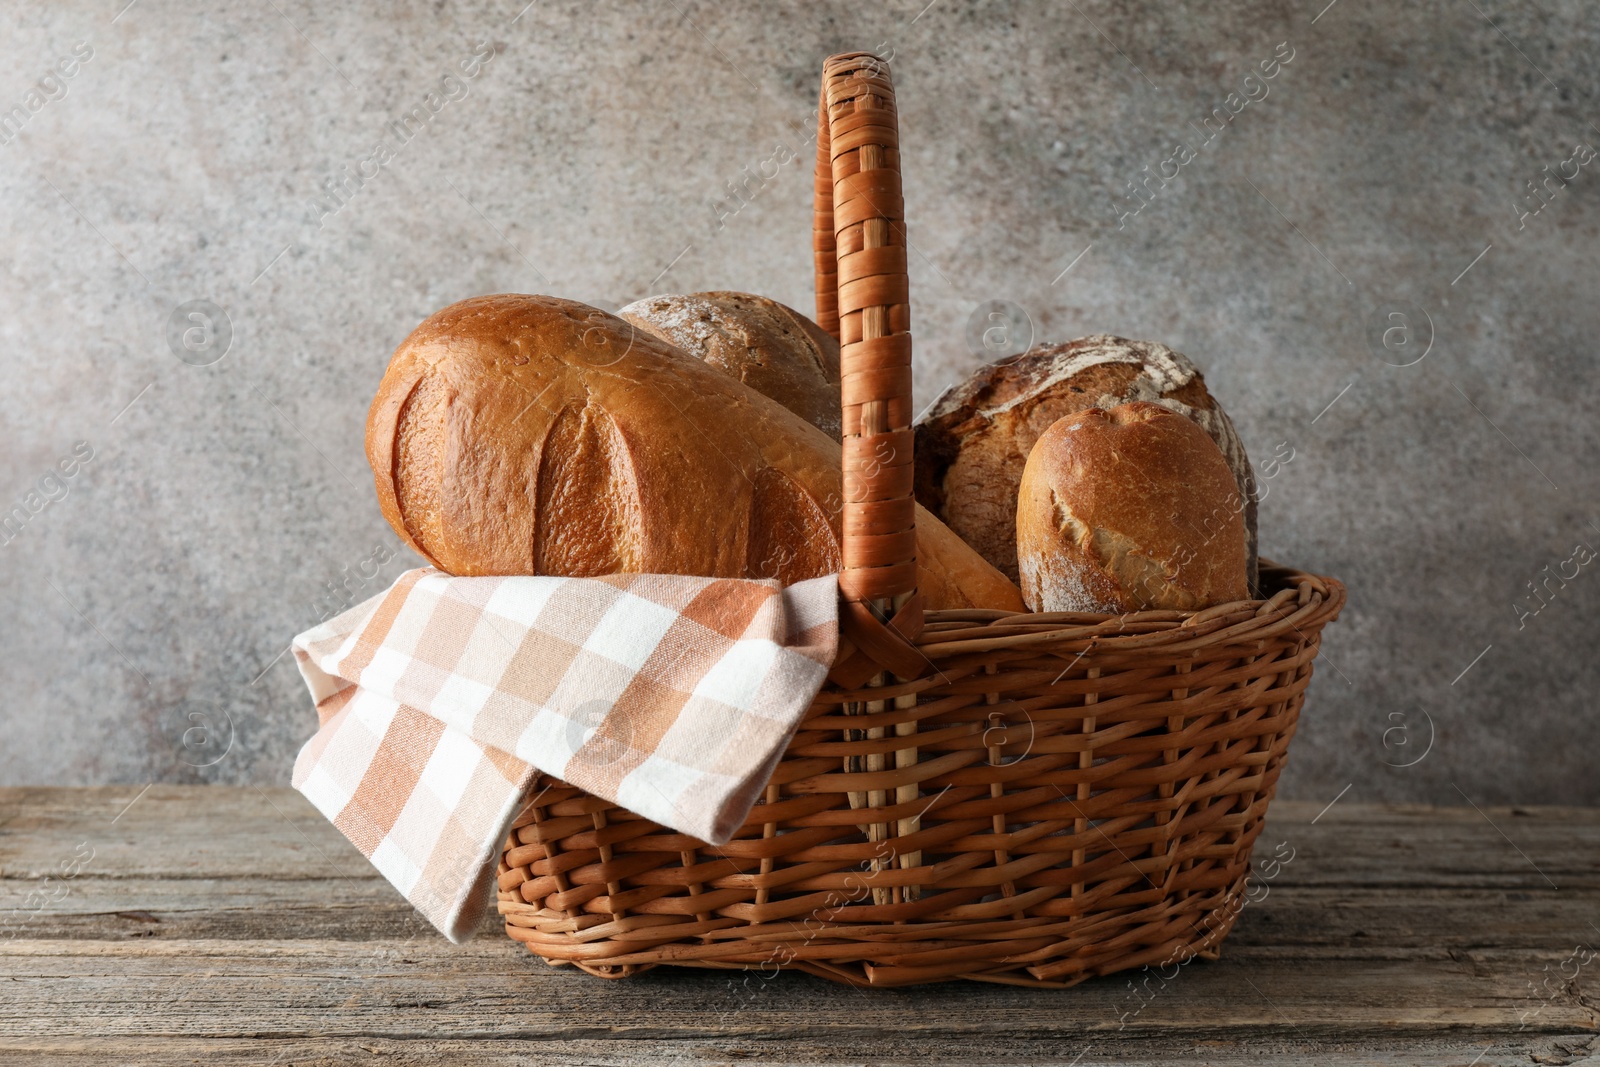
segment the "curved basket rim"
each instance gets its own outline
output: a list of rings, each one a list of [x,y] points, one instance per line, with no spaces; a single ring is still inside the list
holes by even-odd
[[[1060,645],[1074,651],[1080,644],[1110,651],[1154,647],[1170,650],[1193,641],[1196,647],[1236,645],[1270,637],[1290,625],[1300,629],[1324,626],[1339,616],[1347,598],[1346,586],[1340,580],[1263,560],[1263,574],[1279,587],[1271,597],[1227,602],[1196,611],[1139,611],[1122,614],[1100,613],[1048,613],[985,611],[986,621],[968,619],[974,612],[964,610],[924,612],[925,628],[914,644],[925,654],[943,656],[964,652]],[[930,629],[946,621],[971,623],[956,639],[950,630]],[[983,637],[976,631],[1001,630]]]

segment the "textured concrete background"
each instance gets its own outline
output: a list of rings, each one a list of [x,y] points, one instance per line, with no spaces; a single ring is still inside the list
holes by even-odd
[[[314,718],[285,644],[321,613],[329,582],[364,573],[372,593],[412,563],[379,517],[361,447],[365,409],[392,349],[423,316],[461,297],[504,290],[552,293],[614,308],[650,293],[743,288],[810,309],[808,174],[810,125],[822,57],[857,47],[892,53],[902,107],[920,404],[977,364],[967,322],[984,301],[1011,301],[1042,341],[1104,331],[1165,341],[1199,362],[1263,470],[1262,552],[1348,581],[1351,605],[1329,635],[1283,789],[1294,797],[1600,803],[1595,699],[1600,568],[1575,546],[1600,547],[1595,409],[1600,164],[1585,158],[1600,141],[1600,14],[1582,0],[1458,0],[1400,5],[1361,0],[1175,4],[1150,2],[805,4],[347,3],[258,0],[200,10],[162,0],[107,0],[10,11],[0,45],[2,251],[0,506],[40,505],[0,549],[4,694],[0,782],[283,781]],[[226,309],[209,338],[173,311],[194,300]],[[324,184],[354,174],[341,205]],[[421,106],[412,137],[390,125]]]

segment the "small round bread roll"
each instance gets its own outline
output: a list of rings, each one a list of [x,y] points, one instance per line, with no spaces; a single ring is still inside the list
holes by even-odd
[[[1235,478],[1221,452],[1206,431],[1185,416],[1152,402],[1134,402],[1109,409],[1093,408],[1060,418],[1040,436],[1028,457],[1022,477],[1017,508],[1018,560],[1024,598],[1032,610],[1119,613],[1155,609],[1193,610],[1248,597],[1246,543]]]
[[[630,324],[712,365],[797,414],[838,441],[841,436],[840,364],[839,343],[803,314],[768,298],[741,292],[715,291],[681,295],[657,296],[634,302],[616,313]]]

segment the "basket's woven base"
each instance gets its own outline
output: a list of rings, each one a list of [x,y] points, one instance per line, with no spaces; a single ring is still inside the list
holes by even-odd
[[[741,833],[720,849],[677,834],[555,780],[538,781],[508,840],[500,867],[499,904],[509,934],[552,963],[572,963],[597,976],[623,977],[659,964],[801,970],[854,985],[895,986],[959,978],[1037,986],[1067,986],[1094,975],[1214,956],[1245,900],[1251,853],[1293,734],[1323,626],[1336,616],[1345,596],[1338,582],[1268,565],[1262,582],[1274,595],[1194,613],[1149,612],[1120,616],[931,612],[918,645],[937,668],[916,682],[853,691],[823,690]]]

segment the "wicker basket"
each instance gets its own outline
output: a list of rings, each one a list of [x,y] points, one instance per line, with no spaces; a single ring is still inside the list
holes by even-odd
[[[867,54],[833,56],[824,67],[816,184],[817,319],[843,341],[844,484],[841,649],[834,669],[741,832],[717,849],[554,780],[540,780],[507,840],[499,871],[499,907],[510,935],[547,960],[618,978],[660,965],[801,970],[854,985],[895,986],[958,978],[1057,987],[1123,969],[1215,956],[1243,901],[1251,854],[1295,727],[1323,627],[1338,615],[1345,593],[1338,581],[1263,563],[1262,598],[1192,612],[1152,611],[1122,616],[923,610],[915,593],[911,462],[911,343],[895,103],[885,68]]]

